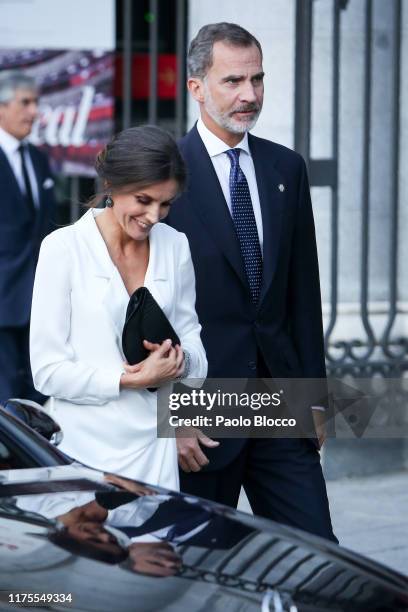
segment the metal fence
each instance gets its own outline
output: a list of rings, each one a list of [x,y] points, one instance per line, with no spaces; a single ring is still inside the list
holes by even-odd
[[[185,126],[185,67],[186,45],[186,0],[175,0],[175,23],[169,25],[174,27],[176,40],[175,51],[177,62],[176,79],[177,77],[174,125],[174,132],[176,137],[180,137],[184,134]],[[149,54],[150,58],[149,73],[148,123],[157,124],[159,119],[158,108],[158,68],[159,46],[159,25],[161,17],[160,4],[159,0],[149,0],[149,13],[152,17],[149,21]],[[134,3],[130,0],[122,0],[123,6],[123,45],[123,99],[122,128],[126,129],[132,125],[132,60],[134,39],[132,29],[132,14]]]
[[[331,142],[332,156],[325,159],[311,159],[311,114],[313,23],[313,14],[317,4],[312,0],[297,0],[296,15],[295,131],[295,147],[305,158],[309,167],[310,182],[312,187],[325,187],[330,189],[330,315],[325,335],[328,370],[330,374],[337,376],[349,374],[361,377],[369,377],[378,374],[388,377],[401,376],[408,371],[408,337],[399,337],[393,331],[398,313],[398,275],[400,239],[398,230],[401,207],[399,194],[400,150],[400,96],[402,75],[401,70],[401,0],[388,0],[388,8],[392,13],[393,24],[390,49],[392,67],[392,96],[391,111],[392,119],[389,131],[383,134],[384,139],[389,139],[391,155],[387,161],[390,175],[390,191],[386,204],[389,217],[389,264],[386,315],[387,320],[380,333],[374,329],[371,320],[369,284],[370,250],[370,222],[372,195],[372,157],[375,153],[370,135],[373,128],[372,101],[373,82],[377,75],[373,66],[373,0],[364,0],[364,35],[363,131],[363,155],[361,175],[361,211],[358,315],[364,334],[364,338],[333,339],[333,331],[338,320],[339,294],[338,290],[339,270],[339,210],[342,204],[339,194],[339,140],[341,132],[350,128],[341,123],[339,110],[341,69],[340,56],[342,42],[341,27],[342,16],[350,7],[351,0],[332,0],[331,31],[332,40],[331,69]]]

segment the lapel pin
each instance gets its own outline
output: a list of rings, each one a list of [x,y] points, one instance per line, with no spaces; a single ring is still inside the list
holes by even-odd
[[[279,184],[278,187],[280,191],[280,192],[284,192],[285,190],[285,186],[283,184]]]

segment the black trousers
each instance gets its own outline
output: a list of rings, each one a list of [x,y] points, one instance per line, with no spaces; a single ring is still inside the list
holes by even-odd
[[[190,473],[180,472],[180,485],[182,491],[230,506],[237,507],[241,486],[243,486],[254,514],[288,525],[298,528],[338,543],[337,539],[333,533],[325,484],[322,472],[319,452],[312,442],[306,439],[277,438],[273,439],[249,439],[240,454],[231,463],[221,470]]]
[[[0,328],[0,403],[12,398],[29,399],[37,402],[43,404],[47,398],[34,389],[31,371],[29,355],[29,324],[24,326]]]
[[[243,486],[254,514],[288,525],[298,528],[338,543],[337,539],[333,532],[325,483],[322,471],[319,451],[310,439],[280,438],[252,438],[247,440],[240,454],[224,468],[219,470],[186,473],[180,470],[180,485],[182,491],[233,507],[237,506],[241,488]],[[270,374],[261,354],[258,354],[257,373],[259,378],[269,378]]]

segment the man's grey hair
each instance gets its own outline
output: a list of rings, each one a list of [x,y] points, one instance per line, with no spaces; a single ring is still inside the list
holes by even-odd
[[[20,71],[14,70],[0,71],[0,103],[6,103],[11,101],[14,97],[17,90],[23,89],[31,91],[36,91],[38,87],[34,78]]]
[[[195,38],[191,41],[187,57],[187,69],[188,77],[204,78],[213,61],[213,47],[216,42],[223,42],[229,45],[239,47],[247,47],[254,45],[258,48],[262,58],[262,49],[258,40],[249,32],[240,26],[236,24],[224,22],[206,25],[201,28]]]

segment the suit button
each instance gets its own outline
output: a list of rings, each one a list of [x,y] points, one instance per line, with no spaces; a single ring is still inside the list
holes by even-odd
[[[251,370],[255,370],[257,369],[257,365],[255,361],[250,361],[248,364],[248,365]]]

